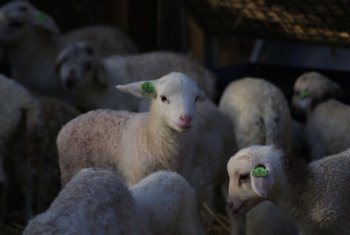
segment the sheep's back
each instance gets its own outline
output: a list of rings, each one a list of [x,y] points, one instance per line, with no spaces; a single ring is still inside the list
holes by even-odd
[[[350,107],[338,101],[334,100],[329,100],[318,105],[313,111],[309,117],[305,128],[308,136],[308,140],[311,148],[316,148],[321,147],[325,150],[321,153],[321,152],[316,153],[324,156],[315,156],[316,152],[312,158],[319,158],[328,155],[340,153],[350,147],[350,127],[349,123],[350,111]]]
[[[132,114],[125,111],[116,111],[105,109],[101,109],[82,114],[65,125],[61,130],[57,138],[57,145],[58,149],[62,183],[65,184],[78,170],[87,167],[117,168],[116,163],[117,163],[118,153],[120,153],[122,148],[120,141],[123,137],[123,133]]]

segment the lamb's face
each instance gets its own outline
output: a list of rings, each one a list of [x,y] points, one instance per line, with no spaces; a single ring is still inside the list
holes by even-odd
[[[96,56],[92,47],[84,43],[77,42],[71,44],[67,46],[59,53],[56,64],[56,72],[60,79],[64,87],[68,90],[73,91],[78,89],[84,87],[84,85],[90,83],[96,70]]]
[[[25,37],[29,31],[31,31],[34,27],[45,30],[47,32],[58,34],[59,30],[53,19],[45,13],[39,11],[35,8],[27,1],[13,1],[3,6],[0,10],[0,42],[4,43],[8,43],[13,42],[19,40],[25,40]]]
[[[292,101],[292,104],[295,111],[301,113],[305,113],[320,102],[328,98],[336,97],[341,93],[341,89],[338,85],[322,75],[316,72],[310,72],[302,75],[297,79],[294,85],[294,93]]]
[[[271,146],[262,146],[256,145],[241,150],[232,157],[227,164],[227,168],[230,180],[229,181],[229,190],[227,202],[230,209],[235,213],[245,213],[247,212],[260,202],[268,198],[274,183],[274,176],[273,178],[274,171],[272,167],[273,163],[270,162],[271,158],[277,160],[280,156],[280,152]]]
[[[201,102],[204,98],[204,93],[200,90],[195,82],[183,74],[179,73],[172,73],[158,80],[156,87],[157,95],[152,105],[156,105],[159,113],[169,126],[173,129],[179,132],[183,132],[190,129],[194,121],[197,104],[200,100]]]
[[[24,1],[17,1],[4,5],[0,10],[0,41],[6,43],[15,40],[21,37],[30,26],[29,24],[31,15],[30,13],[32,9],[28,3]]]

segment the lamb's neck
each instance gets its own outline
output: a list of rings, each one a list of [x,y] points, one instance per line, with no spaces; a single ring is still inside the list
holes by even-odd
[[[286,179],[287,180],[283,183],[278,182],[285,185],[279,185],[275,187],[279,189],[274,191],[272,197],[271,195],[271,200],[282,209],[292,216],[299,224],[301,226],[305,226],[305,221],[307,221],[309,210],[310,199],[312,196],[309,189],[312,182],[312,175],[309,170],[307,163],[302,160],[296,159],[286,159],[284,162],[284,170]]]
[[[160,163],[165,169],[170,170],[176,170],[182,162],[180,159],[184,157],[183,150],[187,137],[188,133],[180,133],[175,130],[171,128],[162,120],[155,115],[150,112],[148,118],[148,140],[147,140],[152,149],[154,153],[160,161]]]

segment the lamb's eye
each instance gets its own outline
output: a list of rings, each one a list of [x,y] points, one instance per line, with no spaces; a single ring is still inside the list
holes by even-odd
[[[167,102],[168,101],[167,97],[163,96],[160,96],[161,101],[163,102]]]
[[[198,102],[199,101],[199,97],[198,95],[195,99],[195,102]]]
[[[240,181],[244,181],[248,179],[249,177],[249,173],[245,173],[247,174],[241,174],[239,175],[239,179]]]
[[[296,91],[293,93],[297,96],[301,95],[300,94],[300,91]]]

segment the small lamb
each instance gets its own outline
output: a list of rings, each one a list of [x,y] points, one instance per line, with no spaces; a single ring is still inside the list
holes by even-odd
[[[320,74],[315,72],[310,72],[304,74],[297,79],[294,86],[294,94],[292,103],[296,111],[306,114],[306,122],[304,130],[306,142],[310,151],[311,159],[315,160],[326,156],[342,152],[343,151],[350,147],[350,124],[349,120],[350,112],[350,107],[332,98],[338,97],[343,93],[341,87],[334,82]]]
[[[132,97],[114,89],[115,85],[145,80],[150,80],[154,78],[163,76],[173,71],[180,72],[186,74],[197,82],[200,88],[203,89],[208,97],[213,99],[215,94],[215,78],[211,73],[191,57],[180,54],[168,52],[156,52],[125,56],[121,56],[117,55],[104,58],[98,55],[91,46],[83,42],[74,42],[63,49],[59,54],[56,61],[56,71],[63,85],[76,101],[75,104],[85,110],[90,110],[100,108],[106,108],[119,109],[131,111],[145,111],[144,104],[140,103],[140,99]]]
[[[133,53],[137,52],[136,47],[127,35],[114,28],[105,26],[100,26],[86,27],[66,33],[62,35],[54,20],[47,14],[37,9],[27,1],[16,0],[4,5],[0,9],[0,42],[8,58],[4,58],[11,64],[11,76],[16,80],[23,84],[28,88],[40,94],[49,95],[53,95],[61,97],[65,96],[63,87],[60,82],[59,78],[55,75],[55,60],[58,53],[67,43],[80,40],[88,42],[95,47],[97,52],[104,56],[118,53],[123,54]]]
[[[157,80],[136,82],[116,87],[121,90],[137,96],[150,97],[152,101],[150,112],[142,113],[133,113],[124,111],[104,110],[91,111],[74,119],[64,126],[57,137],[57,142],[62,183],[64,186],[80,169],[88,167],[98,167],[118,170],[130,185],[134,184],[152,172],[159,170],[170,170],[180,172],[191,184],[197,191],[199,196],[203,195],[203,190],[216,181],[220,185],[225,175],[222,170],[227,162],[229,154],[235,152],[235,143],[230,122],[210,101],[204,102],[205,98],[204,93],[197,86],[195,82],[183,74],[173,72]]]
[[[36,217],[30,221],[23,234],[25,235],[38,234],[97,234],[130,235],[134,234],[159,235],[167,234],[172,235],[180,234],[205,235],[204,230],[199,222],[195,194],[193,189],[184,178],[174,172],[160,171],[152,174],[142,180],[137,184],[128,189],[121,177],[111,171],[86,168],[78,173],[65,187],[46,212]]]
[[[309,165],[302,160],[288,157],[281,151],[272,146],[264,146],[256,145],[241,150],[232,157],[227,164],[227,168],[230,179],[228,201],[228,205],[234,213],[245,213],[263,200],[269,200],[290,214],[298,224],[305,235],[331,235],[335,234],[343,235],[350,234],[350,226],[349,222],[350,218],[350,201],[349,203],[350,192],[349,187],[347,187],[350,177],[348,166],[350,165],[350,149],[339,154],[335,155],[313,162]]]
[[[232,82],[227,86],[221,98],[219,108],[230,117],[234,130],[234,132],[238,147],[240,149],[257,144],[265,145],[266,144],[273,144],[282,148],[287,151],[292,151],[292,121],[290,112],[287,101],[280,89],[273,84],[263,79],[255,78],[244,78]],[[258,234],[262,235],[266,234],[270,235],[279,234],[295,234],[297,230],[292,220],[271,203],[265,202],[258,206],[245,215],[244,214],[246,223],[237,225],[243,219],[233,215],[230,219],[232,230],[230,235],[236,235],[240,233],[237,228],[240,227],[249,235],[253,235]],[[269,229],[261,230],[262,226]],[[266,214],[270,214],[267,218]]]

